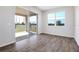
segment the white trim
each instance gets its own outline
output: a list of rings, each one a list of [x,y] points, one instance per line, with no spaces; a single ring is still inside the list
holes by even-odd
[[[15,43],[17,41],[13,41],[5,44],[0,45],[0,47],[2,47]]]

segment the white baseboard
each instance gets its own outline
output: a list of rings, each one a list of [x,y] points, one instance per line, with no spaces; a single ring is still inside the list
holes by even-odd
[[[47,34],[54,35],[61,36],[65,37],[74,38],[74,36],[70,36],[64,35],[55,34],[49,33],[44,33]]]
[[[13,41],[11,42],[0,45],[0,47],[2,47],[15,43],[17,41]]]

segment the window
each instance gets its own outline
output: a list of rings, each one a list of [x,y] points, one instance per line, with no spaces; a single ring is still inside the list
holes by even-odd
[[[27,18],[25,16],[15,15],[15,24],[25,24],[25,19]]]
[[[64,26],[65,14],[65,12],[64,11],[60,12],[52,13],[48,14],[48,23],[49,27],[51,25],[55,26],[53,25],[60,26]]]
[[[31,16],[30,19],[30,23],[32,24],[36,24],[37,22],[37,17],[35,16]]]
[[[55,13],[50,13],[52,14],[48,14],[48,25],[55,25]]]
[[[56,25],[59,26],[63,26],[64,24],[65,16],[65,12],[57,12],[56,15]]]

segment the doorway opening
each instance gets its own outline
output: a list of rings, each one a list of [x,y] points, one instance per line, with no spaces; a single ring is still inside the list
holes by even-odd
[[[16,35],[15,33],[16,37],[17,37],[25,35],[28,35],[29,34],[26,29],[26,17],[22,15],[15,15],[15,27]]]
[[[17,7],[16,8],[15,21],[15,33],[16,41],[18,41],[29,38],[30,37],[33,35],[36,35],[38,32],[38,15],[35,13],[21,8]]]

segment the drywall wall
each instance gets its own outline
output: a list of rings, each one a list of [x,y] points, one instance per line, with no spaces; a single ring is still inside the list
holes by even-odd
[[[15,42],[15,28],[14,19],[15,11],[15,7],[7,6],[3,6],[1,7],[0,5],[0,47],[10,44]]]
[[[55,9],[48,10],[44,12],[43,13],[43,17],[42,24],[43,22],[42,27],[42,32],[44,33],[57,35],[69,37],[74,37],[74,26],[75,28],[74,19],[74,8],[72,7],[67,6],[69,7],[64,6],[66,7],[53,8]],[[47,15],[48,13],[57,12],[58,11],[65,11],[66,12],[65,17],[65,25],[63,26],[48,26],[48,22]]]
[[[79,45],[79,6],[75,7],[75,39],[78,45]]]
[[[34,13],[38,14],[38,34],[42,33],[42,27],[41,29],[42,25],[42,14],[41,10],[38,9],[38,8],[31,6],[19,6],[19,8],[23,8],[27,10],[28,11],[34,12]]]
[[[10,6],[3,6],[1,7],[0,5],[0,47],[2,47],[6,45],[11,44],[15,42],[16,42],[15,37],[15,24],[14,19],[15,17],[14,16],[16,12],[16,7]],[[38,9],[34,7],[28,6],[30,7],[26,6],[22,7],[24,6],[20,7],[23,8],[29,11],[31,11],[38,14],[38,34],[41,33],[41,11]]]

